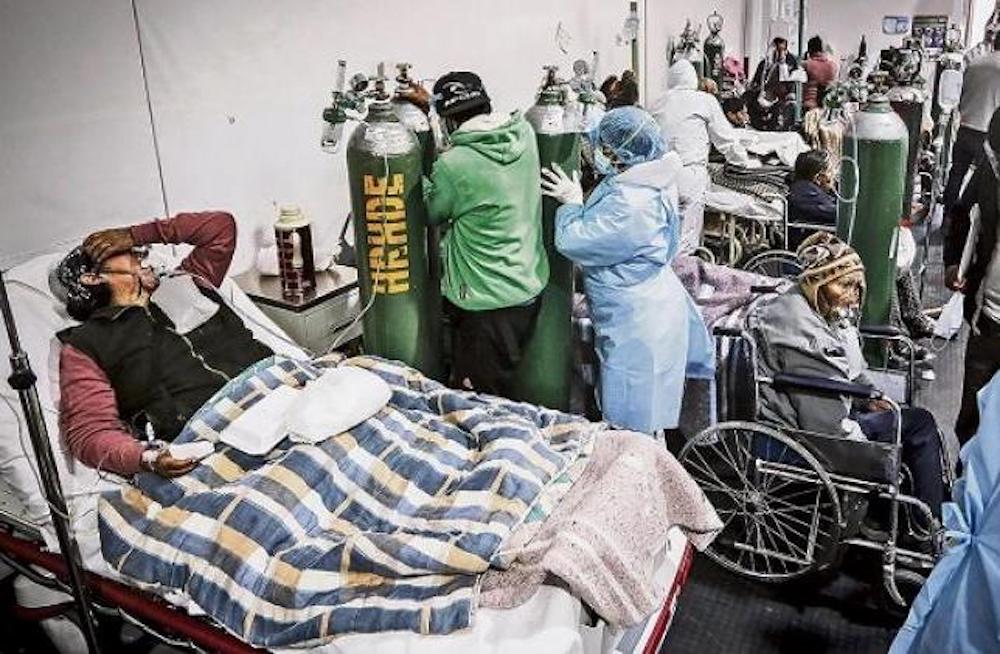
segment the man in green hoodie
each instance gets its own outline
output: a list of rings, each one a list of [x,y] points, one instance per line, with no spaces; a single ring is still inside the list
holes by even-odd
[[[431,97],[423,87],[415,86],[406,97],[428,113],[432,101],[452,146],[440,155],[423,187],[430,223],[445,226],[442,249],[442,291],[453,326],[453,384],[487,393],[509,396],[510,382],[537,321],[541,293],[548,282],[549,268],[542,237],[539,159],[534,131],[519,113],[507,114],[492,113],[491,103],[479,77],[471,72],[450,72],[437,80]]]

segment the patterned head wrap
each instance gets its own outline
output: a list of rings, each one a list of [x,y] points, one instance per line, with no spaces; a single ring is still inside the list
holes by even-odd
[[[798,277],[799,285],[813,309],[819,311],[818,298],[819,290],[831,282],[855,272],[864,272],[864,265],[858,253],[850,246],[832,234],[825,232],[816,232],[804,240],[797,249],[796,255],[803,269]],[[862,295],[864,292],[864,280],[862,280]]]
[[[76,247],[49,271],[49,285],[52,292],[65,306],[70,316],[76,320],[84,321],[97,309],[108,304],[110,300],[110,287],[105,283],[93,285],[83,283],[80,278],[83,274],[96,271],[96,262],[80,248]]]

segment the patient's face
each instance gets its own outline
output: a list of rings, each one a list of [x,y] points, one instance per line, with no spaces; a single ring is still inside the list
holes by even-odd
[[[847,312],[859,309],[864,289],[864,274],[858,270],[828,283],[818,290],[822,297],[822,304],[827,310],[828,314]]]
[[[740,128],[746,128],[750,123],[750,118],[748,110],[744,107],[739,112],[727,112],[726,117],[733,126]]]
[[[83,279],[84,283],[108,283],[111,288],[113,300],[118,300],[136,297],[143,291],[150,293],[157,288],[160,281],[152,269],[144,265],[143,261],[131,251],[110,256],[101,263],[96,275],[88,275]]]

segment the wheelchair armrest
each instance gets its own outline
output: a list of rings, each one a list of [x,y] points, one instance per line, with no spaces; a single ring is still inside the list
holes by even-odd
[[[741,338],[743,335],[743,329],[736,327],[717,326],[713,328],[713,335],[716,337]]]
[[[857,399],[870,400],[878,399],[882,397],[881,391],[874,387],[870,386],[821,377],[783,373],[773,376],[772,385],[776,390],[805,390],[834,395],[846,395]]]
[[[749,290],[751,294],[774,294],[779,292],[779,285],[752,285]]]
[[[863,336],[890,338],[898,337],[904,335],[903,331],[897,327],[892,325],[863,325],[859,327],[859,333]]]

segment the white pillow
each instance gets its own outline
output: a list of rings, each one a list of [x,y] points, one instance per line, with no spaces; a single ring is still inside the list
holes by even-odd
[[[73,459],[60,436],[58,422],[59,388],[58,369],[60,345],[55,333],[75,323],[52,294],[48,284],[48,272],[66,253],[40,255],[12,269],[4,274],[21,344],[37,377],[36,386],[50,441],[74,524],[93,524],[91,513],[96,511],[95,495],[112,488],[121,480],[105,473],[100,474]],[[4,382],[0,390],[0,477],[10,484],[32,520],[45,528],[50,522],[48,507],[38,482],[35,460],[17,394]],[[258,339],[278,353],[297,358],[307,357],[276,324],[267,318],[228,277],[219,288],[220,295],[241,317]],[[177,260],[175,249],[168,246],[155,246],[150,258],[168,265]],[[0,359],[7,361],[10,353],[9,342],[4,328],[0,351]],[[49,529],[46,538],[50,547],[56,546]],[[6,378],[9,368],[0,377]]]

